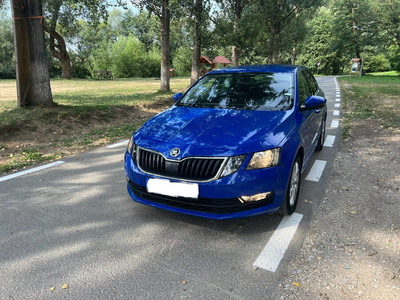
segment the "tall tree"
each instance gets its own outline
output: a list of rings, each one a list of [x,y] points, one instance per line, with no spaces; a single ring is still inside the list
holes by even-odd
[[[161,23],[161,76],[160,89],[162,92],[166,92],[170,91],[170,18],[171,14],[170,7],[170,0],[131,0],[133,4],[141,9],[145,9],[158,17]]]
[[[202,0],[195,0],[194,14],[193,45],[193,53],[192,62],[191,75],[191,79],[190,83],[191,85],[196,82],[200,75],[199,69],[200,69],[201,46],[201,35],[200,31],[202,21],[203,5]]]
[[[365,30],[368,30],[368,43],[372,34],[376,29],[380,34],[380,44],[384,44],[391,50],[392,54],[392,63],[394,68],[399,72],[400,72],[400,0],[383,0],[379,1],[372,1],[371,4],[372,12],[369,19],[368,23],[363,25]]]
[[[11,20],[8,16],[5,6],[0,6],[0,78],[14,78],[15,74],[14,48],[13,43],[13,35],[12,24]]]
[[[25,8],[28,21],[28,28],[31,69],[31,82],[32,96],[31,103],[38,103],[49,106],[52,105],[53,101],[50,84],[47,61],[45,46],[45,39],[43,25],[41,0],[35,1],[24,0]]]
[[[98,24],[101,19],[107,20],[108,16],[107,8],[109,5],[107,1],[101,0],[44,0],[44,7],[46,19],[45,31],[50,35],[49,42],[51,55],[62,63],[62,78],[71,78],[71,64],[64,37],[58,28],[58,24],[63,28],[64,34],[70,34],[77,25],[77,21],[81,18],[86,19],[88,25],[94,24]]]

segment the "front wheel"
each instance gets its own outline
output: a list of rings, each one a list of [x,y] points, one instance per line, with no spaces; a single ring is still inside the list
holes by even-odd
[[[281,206],[277,212],[281,215],[291,215],[295,210],[298,202],[298,198],[300,189],[301,175],[301,160],[300,156],[297,156],[295,162],[294,162],[291,170],[290,177],[288,185],[286,192],[285,197]]]

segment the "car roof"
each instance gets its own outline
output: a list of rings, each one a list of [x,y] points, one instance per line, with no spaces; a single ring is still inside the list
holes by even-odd
[[[243,66],[224,68],[216,69],[206,74],[212,74],[233,73],[294,73],[299,70],[297,69],[305,68],[301,66],[287,65],[254,65],[250,66]]]

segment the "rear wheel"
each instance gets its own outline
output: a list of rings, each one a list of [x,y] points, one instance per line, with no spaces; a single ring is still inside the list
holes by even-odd
[[[281,206],[278,211],[279,214],[284,215],[291,215],[295,211],[298,201],[299,192],[300,188],[301,176],[301,160],[300,156],[297,156],[295,162],[294,162],[291,170],[290,177],[284,200]]]
[[[326,127],[326,122],[325,117],[322,121],[322,127],[320,136],[318,140],[318,143],[316,147],[316,151],[320,151],[324,148],[323,147],[325,141]]]

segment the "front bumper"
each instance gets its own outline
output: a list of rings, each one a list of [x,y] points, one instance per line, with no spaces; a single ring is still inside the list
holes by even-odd
[[[248,171],[241,170],[229,176],[209,182],[199,183],[199,196],[197,199],[177,197],[173,197],[157,194],[147,192],[146,181],[148,177],[159,178],[144,173],[135,165],[130,155],[126,151],[125,158],[125,170],[128,183],[127,185],[128,191],[133,200],[140,203],[164,209],[181,213],[214,219],[226,219],[239,218],[253,216],[276,211],[281,205],[286,188],[287,182],[281,179],[281,167],[276,167],[267,169]],[[273,192],[266,198],[258,201],[250,202],[239,201],[239,197],[244,196],[249,196],[266,192]],[[248,157],[243,165],[247,164]]]

